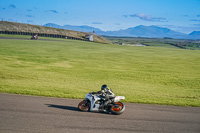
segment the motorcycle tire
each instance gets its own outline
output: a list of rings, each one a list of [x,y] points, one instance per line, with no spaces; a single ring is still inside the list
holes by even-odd
[[[86,104],[86,100],[81,101],[80,103],[78,104],[78,108],[80,111],[84,111],[85,112],[90,110],[91,103],[88,100]],[[86,105],[87,104],[87,105]]]
[[[113,106],[111,106],[110,110],[112,114],[118,115],[122,114],[125,110],[125,105],[124,104],[120,102],[116,102]]]

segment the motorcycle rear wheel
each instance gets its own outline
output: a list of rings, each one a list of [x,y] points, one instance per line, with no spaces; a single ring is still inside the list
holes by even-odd
[[[86,102],[86,100],[81,101],[78,105],[78,109],[85,112],[90,110],[90,107],[91,105],[89,101]]]
[[[124,104],[120,102],[116,102],[113,106],[111,106],[110,110],[112,114],[120,115],[121,114],[125,111],[125,105]]]

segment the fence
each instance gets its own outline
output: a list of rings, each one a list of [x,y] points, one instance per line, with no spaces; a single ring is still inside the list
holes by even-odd
[[[38,33],[24,32],[10,31],[0,31],[0,34],[5,34],[20,35],[28,35],[32,36],[36,34],[40,37],[47,37],[56,38],[60,38],[71,39],[76,40],[89,41],[88,39],[83,39],[74,37],[61,35],[57,34],[52,34],[42,33]]]

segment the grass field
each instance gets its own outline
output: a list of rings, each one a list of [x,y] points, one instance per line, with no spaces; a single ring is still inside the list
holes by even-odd
[[[108,84],[117,95],[124,95],[126,98],[126,102],[161,104],[183,106],[200,106],[200,50],[187,50],[174,48],[152,47],[136,47],[107,44],[93,43],[89,42],[69,40],[65,41],[51,41],[29,40],[16,40],[0,39],[0,92],[7,93],[47,96],[53,97],[76,98],[84,98],[85,94],[92,91],[99,91],[102,84]]]

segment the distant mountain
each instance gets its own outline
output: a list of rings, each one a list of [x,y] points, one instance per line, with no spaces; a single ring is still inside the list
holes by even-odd
[[[200,36],[200,31],[194,31],[189,34],[190,35]]]
[[[56,28],[65,29],[77,31],[86,32],[91,32],[96,31],[101,32],[101,30],[100,29],[88,26],[85,25],[81,26],[66,25],[62,26],[52,23],[48,23],[42,26],[51,27],[52,27]]]
[[[86,32],[91,32],[95,31],[96,34],[101,35],[113,36],[128,37],[140,37],[157,38],[162,38],[166,37],[178,39],[200,39],[200,31],[195,31],[189,34],[190,35],[182,33],[171,30],[167,28],[164,28],[156,26],[144,26],[142,25],[130,28],[124,30],[112,31],[103,31],[97,28],[92,27],[84,25],[85,26],[77,26],[67,25],[61,26],[56,24],[50,23],[46,24],[43,26],[50,27],[65,29],[72,30]]]
[[[195,39],[200,39],[200,31],[194,31],[189,34],[190,38]]]
[[[132,27],[134,28],[129,28],[125,30],[121,30],[112,32],[106,32],[108,36],[109,35],[111,34],[117,36],[121,36],[138,37],[138,36],[141,37],[160,38],[166,37],[175,38],[182,38],[187,36],[187,34],[176,32],[172,30],[165,28],[163,28],[155,26],[147,26],[139,25],[141,26]]]

